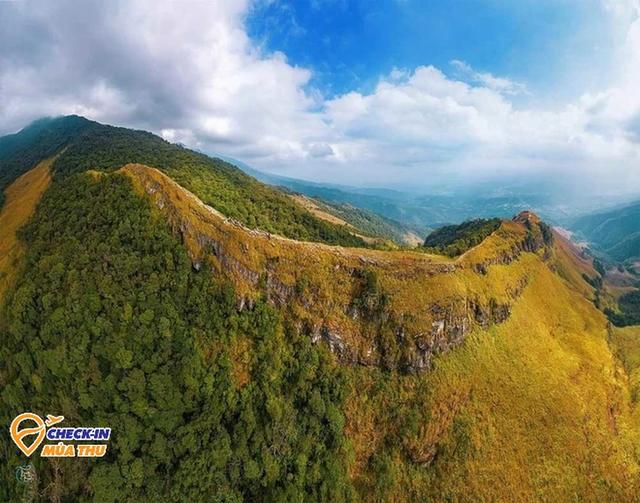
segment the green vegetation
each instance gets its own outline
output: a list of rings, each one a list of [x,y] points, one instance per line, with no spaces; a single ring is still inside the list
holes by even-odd
[[[427,237],[424,243],[424,247],[431,252],[443,254],[450,256],[457,256],[476,246],[482,242],[500,226],[500,219],[478,219],[465,222],[459,225],[454,225],[446,226],[436,230]]]
[[[599,275],[594,277],[591,277],[585,273],[581,273],[584,280],[598,292],[603,288],[603,281],[602,276]]]
[[[546,245],[550,245],[553,243],[554,237],[552,228],[546,222],[540,221],[538,224],[543,240]]]
[[[17,283],[9,293],[0,316],[0,421],[6,425],[21,411],[64,415],[66,426],[111,426],[113,435],[105,458],[93,464],[74,459],[49,460],[33,457],[43,498],[52,501],[307,501],[343,501],[353,496],[346,474],[347,449],[343,433],[344,379],[325,348],[311,345],[308,338],[294,335],[275,311],[259,301],[251,311],[237,312],[233,287],[215,281],[208,272],[195,272],[184,248],[148,202],[134,193],[129,179],[120,174],[96,178],[81,173],[51,185],[32,220],[20,233],[27,247]],[[0,500],[17,501],[21,487],[15,483],[14,468],[22,462],[15,449],[5,447],[7,455],[0,476]]]
[[[363,330],[375,341],[380,353],[379,365],[385,370],[402,372],[406,370],[407,362],[402,350],[408,347],[401,344],[397,337],[398,325],[396,321],[389,311],[390,297],[389,293],[384,290],[375,271],[370,269],[363,271],[360,288],[355,294],[352,306],[359,314],[363,321]]]
[[[317,241],[348,246],[363,246],[364,242],[346,229],[320,220],[291,201],[283,194],[251,178],[230,164],[167,142],[150,133],[106,126],[100,126],[85,133],[80,141],[73,143],[54,165],[57,176],[85,171],[91,169],[110,172],[128,163],[139,163],[160,169],[184,187],[191,191],[206,203],[231,218],[238,220],[250,228],[256,228],[300,240]]]
[[[357,229],[363,234],[369,236],[376,236],[388,239],[400,244],[413,244],[407,240],[413,235],[413,231],[398,222],[381,216],[371,211],[358,208],[350,204],[344,203],[332,203],[316,199],[316,203],[324,210],[333,215],[345,221]]]
[[[616,261],[623,261],[634,258],[640,257],[640,202],[634,204],[602,213],[582,217],[574,222],[571,229],[590,242],[595,249]]]
[[[602,278],[606,275],[606,270],[604,265],[600,259],[594,257],[593,262],[593,268],[599,273]]]
[[[16,134],[0,137],[0,208],[2,208],[5,198],[4,191],[8,185],[20,176],[28,171],[41,161],[54,155],[60,151],[71,141],[93,124],[85,119],[77,116],[70,116],[63,119],[42,119],[35,122]]]
[[[632,325],[640,325],[640,290],[635,290],[621,296],[618,301],[619,307],[619,312],[616,312],[609,308],[606,309],[605,312],[613,324],[619,327],[624,327]]]
[[[426,239],[437,252],[465,256],[457,260],[425,253],[325,247],[245,231],[206,209],[165,174],[207,197],[213,206],[244,221],[328,240],[340,238],[333,224],[324,236],[314,220],[296,220],[300,207],[280,205],[282,194],[262,187],[233,168],[145,133],[90,125],[55,163],[56,176],[27,225],[14,237],[39,200],[21,182],[44,192],[49,179],[45,163],[12,185],[0,221],[0,233],[15,251],[7,267],[0,267],[8,285],[0,311],[0,421],[7,425],[19,411],[64,415],[67,426],[111,426],[113,431],[107,456],[98,462],[33,458],[39,478],[38,490],[43,500],[143,502],[182,501],[635,501],[640,487],[640,413],[637,406],[640,347],[637,328],[612,328],[590,300],[602,282],[595,265],[527,211],[513,221],[478,220],[444,229]],[[16,483],[14,469],[25,461],[9,443],[0,473],[0,501],[19,501],[24,487]],[[110,173],[129,162],[146,163],[163,171],[133,165],[110,175],[79,173],[91,169]]]
[[[209,205],[245,225],[294,239],[350,246],[365,246],[364,241],[350,232],[347,228],[323,221],[298,205],[281,192],[257,181],[230,164],[170,143],[150,133],[102,125],[76,116],[71,116],[37,122],[15,135],[0,139],[0,190],[38,162],[67,147],[54,165],[54,177],[60,179],[71,174],[92,170],[111,172],[129,163],[143,164],[162,170]]]

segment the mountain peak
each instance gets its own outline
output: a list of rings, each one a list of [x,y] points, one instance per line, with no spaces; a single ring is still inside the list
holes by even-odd
[[[531,210],[523,210],[513,218],[513,221],[523,224],[538,224],[542,221],[540,217]]]

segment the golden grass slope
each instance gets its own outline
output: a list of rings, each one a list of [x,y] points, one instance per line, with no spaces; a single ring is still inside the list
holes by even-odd
[[[630,326],[625,328],[613,327],[610,328],[610,339],[611,345],[615,353],[619,358],[627,372],[631,394],[633,401],[637,402],[640,397],[640,326]]]
[[[16,262],[21,250],[21,246],[16,237],[17,230],[23,226],[34,212],[37,204],[51,181],[50,168],[55,159],[50,159],[41,162],[34,168],[16,179],[5,191],[6,200],[0,212],[0,305],[7,288],[13,280],[16,273]]]
[[[437,358],[435,370],[424,375],[391,378],[380,393],[380,380],[368,369],[352,368],[352,390],[347,406],[347,431],[355,450],[354,476],[365,500],[414,501],[507,501],[511,502],[638,501],[640,439],[637,409],[630,396],[628,377],[607,344],[607,323],[603,315],[573,287],[540,261],[529,263],[530,280],[505,323],[472,333],[463,345]],[[372,456],[390,444],[398,445],[389,449],[394,468],[387,491],[380,494],[379,475],[373,467]],[[637,328],[618,340],[635,348],[634,365],[640,360]],[[415,427],[395,432],[399,419],[413,414],[420,418]]]
[[[355,228],[342,219],[323,210],[311,199],[305,196],[298,194],[292,194],[288,196],[297,203],[302,206],[316,216],[330,223],[349,227],[351,230],[356,231]]]
[[[456,260],[420,252],[368,250],[299,242],[246,228],[215,211],[159,171],[142,165],[127,165],[121,171],[133,180],[140,193],[148,195],[182,237],[195,263],[200,267],[210,267],[217,273],[228,277],[235,285],[242,302],[251,302],[264,294],[265,288],[273,304],[285,307],[297,322],[308,325],[313,333],[331,333],[337,336],[336,343],[349,348],[351,361],[370,365],[376,361],[375,343],[363,327],[362,320],[350,307],[361,286],[363,272],[375,270],[380,288],[387,296],[386,314],[401,321],[407,344],[422,343],[436,352],[447,349],[452,343],[446,333],[449,325],[467,323],[463,319],[478,306],[509,305],[527,281],[527,263],[535,258],[535,253],[519,254],[518,247],[527,232],[521,223],[506,222],[480,246]]]
[[[559,275],[568,281],[573,287],[577,289],[586,297],[591,298],[594,291],[593,287],[585,281],[582,275],[584,274],[591,278],[595,278],[599,275],[593,266],[593,259],[589,256],[584,254],[581,249],[562,234],[555,232],[554,261],[555,268]]]

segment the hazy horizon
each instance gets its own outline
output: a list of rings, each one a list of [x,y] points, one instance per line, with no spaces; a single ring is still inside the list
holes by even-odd
[[[0,135],[14,132],[36,118],[74,113],[108,124],[144,129],[203,152],[233,157],[263,172],[324,183],[408,190],[423,193],[463,193],[480,190],[544,195],[560,204],[587,204],[591,198],[627,200],[640,194],[640,95],[635,91],[640,78],[640,5],[638,0],[537,2],[527,0],[512,6],[490,0],[463,1],[465,9],[449,9],[443,1],[388,0],[375,5],[359,0],[322,0],[305,5],[287,1],[250,1],[152,5],[147,2],[50,2],[20,0],[0,3]]]

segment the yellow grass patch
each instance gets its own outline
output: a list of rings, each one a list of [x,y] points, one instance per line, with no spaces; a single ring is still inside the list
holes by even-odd
[[[355,231],[356,229],[342,219],[323,210],[311,199],[301,195],[295,194],[288,196],[293,200],[319,218],[333,224],[346,226]]]
[[[13,282],[16,272],[16,262],[21,252],[21,246],[16,237],[17,230],[23,226],[34,212],[38,202],[51,181],[50,168],[55,159],[50,159],[41,162],[36,167],[19,177],[5,190],[6,200],[0,212],[0,304],[9,285]]]
[[[387,411],[400,411],[401,419],[417,411],[418,423],[414,432],[399,433],[395,485],[385,498],[389,500],[485,501],[636,501],[640,473],[637,454],[639,421],[630,397],[627,377],[608,347],[606,318],[585,298],[540,261],[529,263],[530,283],[514,306],[509,321],[485,331],[475,331],[462,346],[438,358],[435,371],[421,376],[400,378],[388,383],[384,393],[372,394],[376,379],[370,369],[351,370],[353,391],[347,403],[347,431],[354,444],[356,462],[353,476],[365,492],[365,500],[375,497],[365,489],[375,482],[365,468],[381,437],[397,429],[397,416]],[[618,338],[635,366],[640,362],[639,328],[622,330]]]

